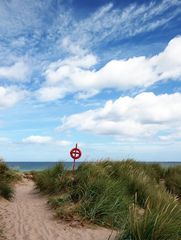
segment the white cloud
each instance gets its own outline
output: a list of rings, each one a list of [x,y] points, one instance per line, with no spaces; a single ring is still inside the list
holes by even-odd
[[[77,71],[77,75],[79,69],[85,70],[88,69],[93,66],[97,63],[97,57],[91,54],[89,54],[79,58],[79,56],[75,57],[71,57],[62,61],[60,61],[50,64],[49,67],[45,73],[45,75],[47,78],[47,82],[50,84],[55,84],[60,82],[64,80],[64,78],[68,78],[71,74],[76,74],[76,69]]]
[[[52,139],[51,137],[47,136],[37,136],[31,135],[33,136],[28,136],[30,137],[25,138],[22,140],[24,143],[28,143],[41,144],[51,143]]]
[[[82,113],[72,115],[63,119],[62,125],[60,127],[61,131],[62,130],[73,128],[84,131],[89,131],[97,134],[121,136],[126,137],[142,137],[153,137],[157,135],[161,135],[165,132],[172,130],[173,132],[177,132],[180,125],[181,117],[181,93],[157,95],[157,96],[150,92],[146,92],[140,94],[135,97],[121,97],[114,101],[108,101],[103,108],[99,108],[94,110],[90,110]]]
[[[133,3],[124,8],[115,7],[112,3],[104,5],[96,11],[90,14],[86,18],[76,20],[73,16],[76,15],[71,8],[67,8],[60,0],[56,6],[57,8],[55,13],[52,6],[53,0],[46,0],[46,5],[41,1],[32,0],[34,1],[27,0],[22,2],[21,0],[13,0],[8,2],[0,1],[0,34],[7,37],[16,36],[14,37],[25,35],[29,30],[32,34],[33,39],[38,40],[41,36],[42,33],[47,33],[48,39],[50,41],[56,41],[57,36],[59,36],[59,42],[65,38],[69,37],[72,42],[80,43],[91,46],[101,43],[103,41],[107,42],[116,38],[122,39],[126,37],[133,36],[142,32],[153,30],[164,25],[180,13],[179,7],[181,4],[179,0],[164,0],[159,2],[155,1],[151,1],[150,3],[140,4]],[[45,18],[50,20],[45,23]],[[69,49],[74,52],[75,49]]]
[[[170,41],[166,49],[161,53],[157,56],[152,57],[150,60],[151,65],[155,68],[155,71],[158,77],[158,79],[162,80],[171,78],[172,79],[177,79],[181,80],[181,57],[180,59],[181,53],[181,36],[178,36]]]
[[[26,33],[27,29],[31,29],[36,30],[41,28],[42,27],[42,14],[44,14],[48,12],[50,6],[51,0],[47,0],[45,5],[42,1],[31,1],[27,0],[23,1],[19,0],[14,0],[10,1],[0,1],[0,28],[1,34],[9,37],[13,35],[19,36],[23,33]]]
[[[73,55],[80,56],[85,56],[83,55],[87,54],[88,50],[87,49],[83,49],[77,42],[76,44],[69,39],[69,37],[64,37],[66,38],[61,39],[60,46],[63,50]]]
[[[36,92],[36,95],[40,101],[45,101],[43,102],[50,101],[51,101],[63,98],[64,97],[66,92],[68,92],[67,88],[60,88],[55,86],[55,87],[52,86],[46,87],[47,86],[43,87]]]
[[[61,140],[53,139],[52,137],[48,136],[47,136],[34,135],[27,137],[22,140],[23,143],[34,144],[51,144],[60,146],[65,147],[69,146],[71,143],[70,141],[66,140]]]
[[[52,63],[45,72],[46,81],[42,87],[37,93],[41,100],[55,100],[59,98],[63,98],[67,93],[78,93],[78,98],[86,98],[95,95],[104,89],[110,89],[123,90],[135,88],[145,88],[159,81],[162,81],[170,79],[177,80],[181,80],[181,37],[179,36],[170,41],[164,51],[159,54],[149,58],[144,56],[130,58],[128,59],[113,60],[109,62],[97,71],[93,66],[97,63],[97,59],[93,54],[88,54],[80,58],[74,57]]]
[[[71,57],[62,61],[59,61],[51,64],[45,73],[47,80],[42,86],[36,93],[37,97],[42,101],[50,101],[62,98],[64,98],[66,94],[71,93],[75,91],[78,91],[82,83],[80,81],[79,87],[74,84],[72,84],[70,79],[68,78],[75,75],[78,77],[76,78],[80,77],[80,73],[79,69],[81,69],[83,75],[84,75],[84,71],[97,63],[97,57],[91,54],[88,54],[80,58],[78,57]],[[91,94],[95,95],[95,90],[93,90],[86,93],[90,96]],[[80,97],[81,98],[85,98],[86,94],[82,93]],[[82,86],[82,90],[84,90],[84,86]],[[96,92],[97,94],[97,89]]]
[[[0,86],[0,108],[4,108],[13,106],[14,105],[21,100],[25,98],[26,95],[27,97],[27,92],[23,90],[18,89],[15,87],[4,87]]]
[[[28,65],[23,61],[20,61],[10,66],[8,66],[0,67],[0,78],[5,79],[7,79],[13,81],[25,81],[27,80],[26,77],[29,71]]]

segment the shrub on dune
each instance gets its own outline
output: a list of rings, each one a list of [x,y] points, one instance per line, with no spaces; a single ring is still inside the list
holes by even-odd
[[[41,171],[34,175],[34,179],[36,183],[37,188],[46,193],[53,194],[60,192],[61,188],[62,188],[62,184],[60,182],[60,178],[62,175],[64,171],[63,166],[62,164],[58,164],[53,167],[53,168]]]
[[[9,169],[8,167],[3,160],[4,159],[0,159],[0,174],[2,175],[6,173]]]
[[[0,180],[0,196],[1,196],[8,200],[12,199],[14,195],[14,193],[13,189],[10,184],[9,184],[5,182],[1,182]]]
[[[177,166],[175,167],[171,167],[166,170],[165,177],[165,184],[168,190],[169,191],[174,194],[178,196],[180,199],[181,197],[181,166]]]
[[[13,197],[14,193],[11,183],[15,180],[18,179],[17,174],[13,171],[9,169],[5,162],[2,161],[4,160],[0,160],[0,196],[1,196],[9,200]]]

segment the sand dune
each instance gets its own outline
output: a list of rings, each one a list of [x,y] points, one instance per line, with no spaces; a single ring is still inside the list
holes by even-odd
[[[70,223],[66,223],[62,221],[58,221],[53,217],[53,213],[48,207],[46,203],[47,199],[34,191],[34,186],[32,181],[25,180],[21,183],[17,184],[15,188],[15,197],[13,201],[9,202],[5,200],[0,200],[0,225],[5,227],[3,228],[5,237],[9,240],[95,240],[108,240],[111,232],[110,230],[96,227],[94,230],[94,228],[75,226],[77,227],[72,227]],[[113,234],[110,239],[114,239]]]

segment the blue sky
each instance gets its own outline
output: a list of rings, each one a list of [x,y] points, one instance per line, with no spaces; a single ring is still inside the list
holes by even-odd
[[[23,0],[1,0],[0,5],[0,156],[9,161],[52,161],[63,160],[70,161],[69,150],[78,142],[83,152],[82,161],[100,159],[109,157],[113,159],[132,158],[144,161],[180,161],[181,147],[181,23],[181,0],[146,1],[68,0]]]

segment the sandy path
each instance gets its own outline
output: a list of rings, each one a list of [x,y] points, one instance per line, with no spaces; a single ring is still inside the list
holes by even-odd
[[[15,186],[15,196],[14,201],[10,202],[3,200],[0,201],[0,225],[4,227],[3,231],[8,240],[95,240],[108,240],[110,235],[111,231],[103,228],[99,228],[93,229],[86,227],[71,227],[70,224],[59,221],[60,222],[56,221],[53,217],[53,213],[48,207],[46,203],[46,198],[45,198],[34,192],[34,187],[33,182],[27,180],[22,183]],[[113,235],[111,239],[114,239]]]

